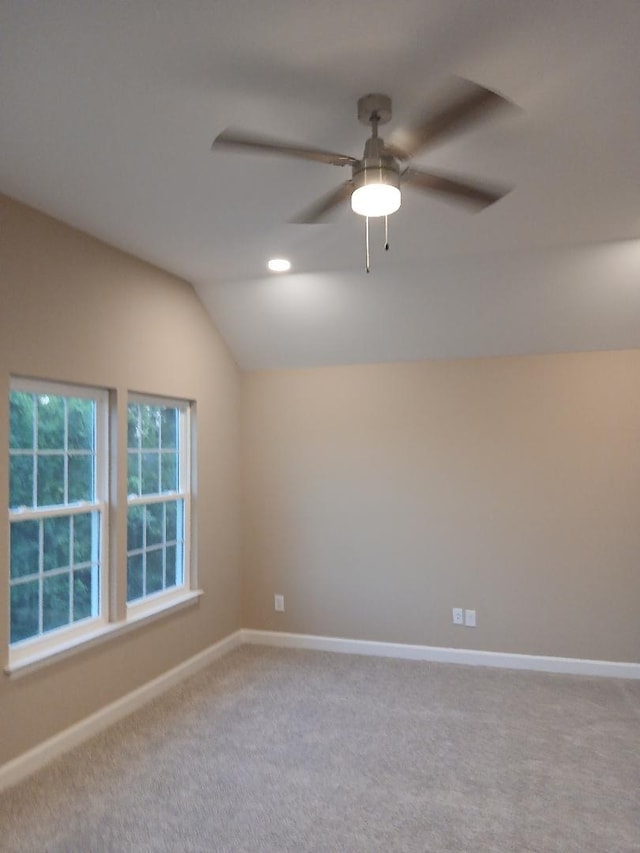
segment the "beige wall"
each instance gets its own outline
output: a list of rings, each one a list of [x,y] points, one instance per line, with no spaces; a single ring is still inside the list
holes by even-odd
[[[629,351],[249,373],[242,381],[244,574],[243,621],[245,627],[418,644],[625,661],[640,661],[640,351]],[[452,606],[477,609],[478,628],[454,627],[451,623]],[[285,594],[286,613],[273,613],[273,593]]]
[[[198,422],[198,559],[200,586],[206,591],[198,604],[36,672],[13,679],[0,673],[0,764],[174,666],[239,627],[239,583],[237,498],[238,430],[238,371],[190,285],[14,202],[0,196],[0,448],[7,448],[9,376],[13,374],[88,384],[116,390],[121,403],[129,390],[196,399]],[[8,475],[7,452],[0,452],[0,512],[6,519]],[[7,558],[0,560],[1,609],[7,611]],[[0,524],[0,555],[8,554],[7,524]],[[0,638],[6,648],[7,618],[2,618]]]
[[[123,401],[130,390],[197,399],[199,435],[198,472],[200,603],[18,679],[0,675],[0,765],[177,664],[240,626],[239,508],[243,519],[243,626],[377,640],[628,661],[640,661],[640,393],[640,351],[247,373],[240,380],[234,362],[189,285],[0,195],[0,447],[7,447],[9,375],[24,375],[108,387]],[[478,629],[451,626],[451,606],[477,609]],[[0,514],[7,512],[8,454],[0,452]],[[7,559],[0,561],[0,586],[6,614]],[[273,593],[286,596],[286,613],[273,613]],[[0,525],[0,554],[8,554],[7,525]],[[238,467],[242,451],[242,503],[238,508]],[[7,618],[0,620],[0,642],[6,648]]]

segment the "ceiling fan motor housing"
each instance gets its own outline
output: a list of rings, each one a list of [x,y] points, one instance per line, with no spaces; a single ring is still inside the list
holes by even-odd
[[[400,189],[400,169],[397,160],[386,152],[383,140],[378,137],[373,137],[366,141],[364,157],[352,166],[352,178],[355,189],[370,184],[384,184]]]

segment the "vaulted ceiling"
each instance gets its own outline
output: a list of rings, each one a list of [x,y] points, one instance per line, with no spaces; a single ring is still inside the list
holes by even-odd
[[[313,0],[136,0],[106,3],[96,0],[0,1],[0,190],[187,279],[193,284],[242,368],[255,368],[628,347],[640,346],[640,4],[635,0]],[[391,250],[384,253],[379,222],[372,230],[372,274],[364,273],[363,221],[346,206],[327,225],[294,225],[288,219],[348,176],[340,168],[261,155],[209,151],[214,137],[229,125],[360,157],[368,131],[356,118],[356,99],[369,92],[386,92],[394,101],[392,126],[405,123],[445,89],[453,75],[469,78],[508,97],[519,109],[498,114],[431,148],[417,159],[418,165],[514,186],[507,197],[477,215],[433,197],[404,191],[402,208],[389,219]],[[292,272],[275,276],[266,271],[265,262],[276,255],[291,258]]]

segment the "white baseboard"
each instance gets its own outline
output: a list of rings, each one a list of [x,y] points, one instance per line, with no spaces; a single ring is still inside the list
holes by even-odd
[[[72,748],[100,732],[139,708],[168,689],[242,644],[242,632],[239,630],[163,674],[73,725],[0,767],[0,791],[15,784]]]
[[[10,761],[0,767],[0,791],[15,784],[72,748],[107,728],[192,674],[205,667],[242,644],[263,645],[405,659],[595,676],[640,679],[640,663],[632,663],[517,654],[360,640],[248,629],[237,631],[179,665]]]
[[[392,643],[247,629],[243,629],[241,633],[243,643],[325,651],[406,659],[548,672],[633,679],[640,679],[640,663],[617,662],[548,656],[532,655]]]

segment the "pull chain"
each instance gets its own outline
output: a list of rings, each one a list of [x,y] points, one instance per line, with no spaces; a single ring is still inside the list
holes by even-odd
[[[369,232],[369,217],[365,217],[365,238],[366,260],[366,264],[365,266],[367,275],[370,273],[370,255]]]
[[[371,269],[370,254],[370,230],[369,217],[365,216],[365,267],[366,273],[370,273]],[[388,221],[388,217],[384,216],[384,231],[385,243],[384,245],[385,251],[389,251]]]

